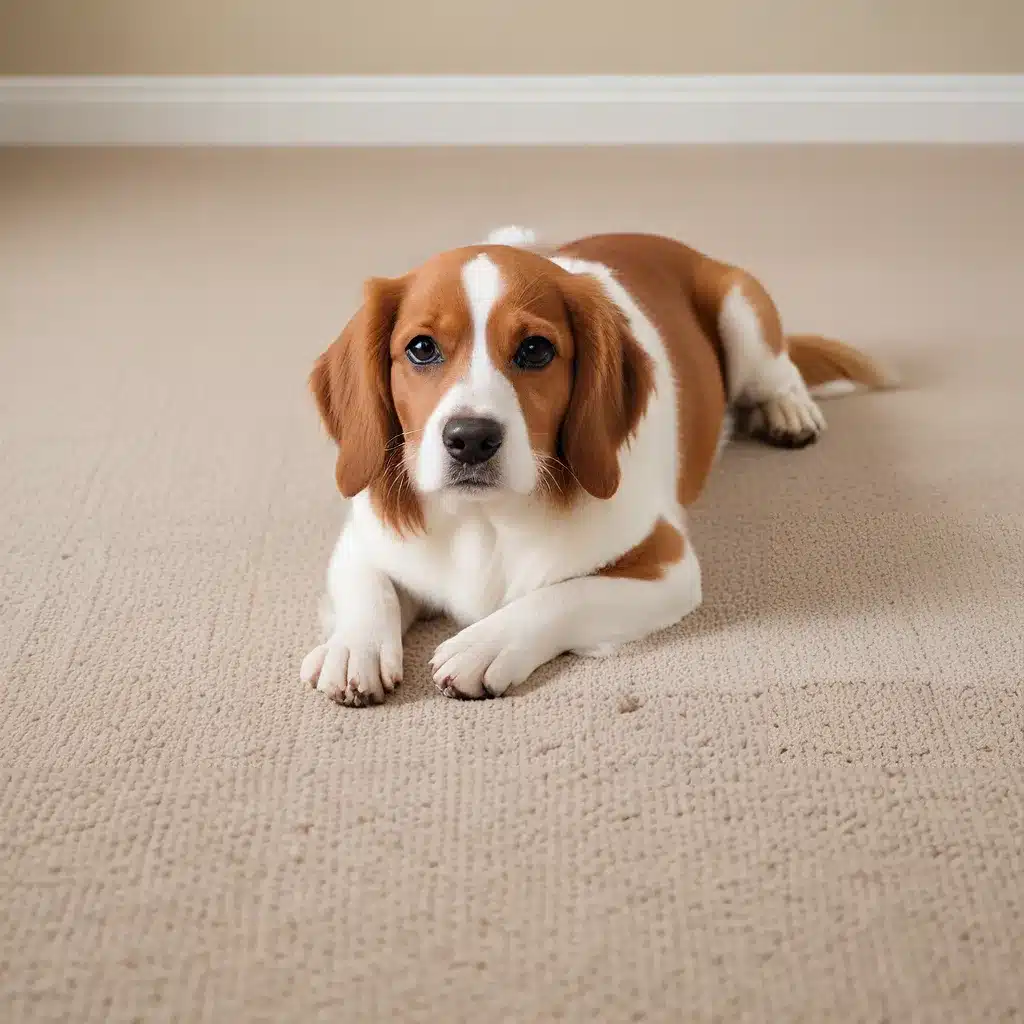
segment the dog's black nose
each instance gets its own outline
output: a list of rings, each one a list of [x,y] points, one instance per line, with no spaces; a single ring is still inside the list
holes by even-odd
[[[483,463],[491,459],[501,447],[504,437],[504,429],[501,424],[492,419],[484,417],[457,417],[448,421],[442,432],[442,438],[445,448],[454,460],[465,465],[475,465]]]

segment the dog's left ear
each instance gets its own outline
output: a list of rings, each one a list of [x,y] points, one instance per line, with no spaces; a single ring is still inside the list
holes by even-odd
[[[352,497],[367,487],[384,469],[387,445],[399,429],[390,392],[390,340],[405,284],[404,278],[393,279],[373,278],[364,285],[364,304],[339,337],[317,360],[310,377],[310,386],[326,429],[339,447],[336,469],[336,485],[344,497]]]
[[[569,275],[562,285],[574,337],[575,351],[575,372],[572,392],[561,432],[562,453],[566,463],[583,488],[595,498],[607,499],[614,495],[620,483],[619,450],[631,438],[645,410],[654,385],[653,367],[650,358],[633,336],[625,316],[606,294],[598,281],[589,275]]]

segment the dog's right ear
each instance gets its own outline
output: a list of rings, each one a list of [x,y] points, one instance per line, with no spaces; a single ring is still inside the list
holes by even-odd
[[[344,329],[341,335],[317,360],[310,376],[310,386],[326,429],[339,447],[336,469],[336,485],[343,496],[350,498],[366,488],[384,470],[386,449],[399,430],[390,390],[390,339],[405,286],[405,279],[372,278],[364,285],[364,304]]]

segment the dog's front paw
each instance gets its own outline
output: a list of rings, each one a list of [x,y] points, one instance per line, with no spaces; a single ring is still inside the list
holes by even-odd
[[[522,635],[516,635],[502,624],[493,622],[494,615],[466,628],[437,648],[430,662],[435,685],[442,694],[451,698],[476,699],[501,696],[511,687],[523,681],[551,656],[540,651],[538,645]]]
[[[326,695],[332,700],[349,707],[362,707],[383,702],[386,694],[392,692],[401,680],[403,663],[401,639],[385,639],[368,635],[364,637],[336,632],[328,642],[317,647],[304,658],[300,670],[301,680]]]

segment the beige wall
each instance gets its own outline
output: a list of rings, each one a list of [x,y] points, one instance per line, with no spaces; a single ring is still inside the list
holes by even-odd
[[[1024,72],[1024,0],[585,0],[107,0],[0,0],[0,74],[334,73],[562,73],[925,72]]]

